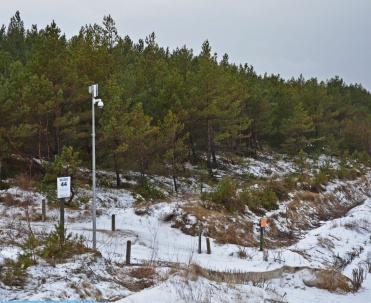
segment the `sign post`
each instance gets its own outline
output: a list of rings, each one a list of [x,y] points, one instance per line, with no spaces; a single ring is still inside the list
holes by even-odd
[[[57,178],[57,195],[58,199],[61,199],[60,204],[60,224],[59,229],[60,227],[60,231],[61,245],[64,241],[64,199],[70,197],[71,189],[71,177],[59,177],[61,178]]]
[[[267,218],[266,220],[266,218],[262,218],[260,222],[260,251],[264,251],[264,233],[266,225]]]

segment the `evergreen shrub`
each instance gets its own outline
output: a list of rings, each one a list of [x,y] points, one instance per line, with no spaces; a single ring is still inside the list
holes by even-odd
[[[0,281],[2,281],[5,285],[15,287],[19,287],[23,288],[26,283],[28,277],[27,272],[27,266],[24,264],[22,259],[15,260],[7,258],[5,259],[4,260],[4,264],[0,269]]]
[[[84,239],[82,236],[78,237],[78,235],[73,236],[72,233],[66,235],[66,229],[62,230],[64,229],[60,223],[54,225],[55,229],[45,238],[43,248],[40,253],[41,257],[48,259],[52,259],[56,261],[61,261],[64,259],[72,257],[75,255],[82,254],[91,251],[84,244]]]
[[[352,159],[357,162],[364,165],[369,166],[371,164],[371,160],[369,155],[365,150],[360,152],[361,151],[355,150],[352,155]]]
[[[233,181],[231,177],[225,174],[220,181],[215,191],[211,193],[211,200],[216,203],[223,205],[227,211],[234,212],[238,211],[239,212],[244,212],[245,208],[245,203],[238,198],[236,186]]]
[[[278,209],[278,198],[274,191],[268,186],[263,187],[265,188],[261,188],[247,189],[243,190],[240,195],[240,199],[249,207],[251,211],[261,214],[263,209],[268,211]]]
[[[142,185],[136,188],[136,194],[137,194],[144,198],[146,201],[151,200],[155,200],[164,199],[165,197],[164,193],[161,192],[154,183],[146,178],[145,177],[142,181]],[[140,198],[136,200],[138,203],[143,202],[145,202]]]
[[[322,185],[327,185],[329,181],[329,179],[325,171],[320,170],[320,171],[315,174],[314,173],[313,180],[314,186],[318,187]]]

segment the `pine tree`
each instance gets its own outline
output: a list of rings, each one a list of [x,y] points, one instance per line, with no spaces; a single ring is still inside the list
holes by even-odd
[[[127,161],[129,165],[132,169],[139,170],[140,172],[141,179],[144,180],[146,171],[150,165],[153,160],[155,160],[154,156],[156,151],[156,136],[158,132],[158,128],[151,125],[152,119],[150,116],[145,115],[141,102],[134,105],[134,106],[131,112],[129,124],[130,130],[129,144],[130,148],[126,153],[127,157]]]
[[[164,117],[164,121],[159,123],[159,134],[158,139],[160,148],[159,153],[161,161],[164,165],[166,170],[169,170],[170,175],[172,176],[174,187],[175,192],[178,192],[177,179],[180,170],[182,166],[182,162],[185,157],[186,148],[184,143],[188,135],[187,134],[183,135],[182,134],[184,128],[184,124],[180,123],[178,118],[173,112],[169,110],[168,114]]]
[[[300,102],[295,106],[292,117],[284,119],[280,130],[282,135],[284,136],[285,140],[281,145],[283,151],[292,154],[296,154],[302,149],[304,149],[314,142],[315,138],[312,137],[314,129],[313,121],[303,108],[302,104]]]
[[[208,167],[216,166],[216,144],[229,144],[225,143],[232,138],[236,139],[242,130],[247,130],[249,123],[248,117],[240,115],[241,105],[241,101],[235,93],[232,74],[228,72],[228,67],[218,65],[216,55],[211,56],[211,48],[207,40],[202,46],[201,54],[196,59],[195,66],[190,73],[190,79],[191,85],[187,107],[190,117],[189,124],[192,125],[190,136],[200,141],[200,145],[206,146],[207,163]]]
[[[10,53],[13,59],[13,62],[20,61],[25,65],[26,59],[25,38],[25,34],[24,23],[21,19],[19,11],[17,11],[15,15],[11,19],[8,28],[5,41],[5,45],[4,49]]]
[[[32,53],[26,65],[28,71],[51,84],[52,95],[44,101],[45,109],[43,121],[45,129],[46,141],[48,145],[48,151],[53,155],[60,154],[61,149],[64,145],[79,144],[84,138],[88,137],[85,133],[86,124],[80,120],[83,115],[80,115],[81,103],[85,102],[85,108],[90,108],[87,99],[87,87],[77,74],[75,63],[71,58],[65,35],[61,35],[61,31],[54,21],[46,27],[36,39],[33,45]],[[78,127],[83,123],[83,127]]]
[[[118,84],[114,77],[107,82],[107,92],[105,96],[108,100],[105,104],[102,114],[101,125],[102,126],[101,139],[98,139],[98,146],[102,146],[98,150],[104,151],[107,165],[113,164],[116,175],[116,184],[118,188],[121,184],[121,180],[120,175],[125,159],[124,155],[129,147],[129,141],[133,134],[134,129],[129,124],[131,117],[131,99],[124,99],[124,90],[123,86]]]
[[[60,156],[56,155],[53,162],[44,162],[44,167],[46,171],[43,181],[45,185],[49,192],[54,192],[55,196],[55,183],[58,177],[71,176],[71,196],[66,203],[70,205],[79,188],[83,187],[83,182],[82,177],[80,174],[80,167],[82,162],[79,158],[79,152],[74,152],[73,147],[69,147],[63,146]]]
[[[145,39],[146,45],[142,52],[136,58],[134,71],[135,75],[135,95],[133,98],[134,103],[142,102],[143,109],[145,114],[150,116],[154,119],[154,123],[160,120],[169,108],[168,103],[167,105],[168,100],[162,98],[161,90],[164,86],[164,82],[168,79],[167,75],[168,71],[166,59],[166,55],[164,49],[159,47],[155,40],[157,36],[153,33]]]

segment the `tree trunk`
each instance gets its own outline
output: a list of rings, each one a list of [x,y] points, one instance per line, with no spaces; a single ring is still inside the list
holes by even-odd
[[[191,152],[192,162],[195,163],[197,162],[197,157],[195,149],[194,145],[195,147],[193,136],[192,127],[189,127],[189,137],[191,149]]]
[[[175,174],[173,174],[172,178],[173,176],[174,189],[177,194],[178,192],[177,183]]]
[[[209,118],[207,120],[207,165],[208,167],[212,167],[211,162],[211,158],[213,158],[213,162],[215,165],[216,161],[215,152],[213,147],[214,143],[212,137],[212,120],[213,119]]]
[[[57,148],[56,153],[59,157],[60,155],[60,140],[59,127],[57,127],[56,132],[56,150]]]
[[[116,176],[116,186],[118,187],[122,186],[121,185],[120,170],[118,166],[117,159],[116,155],[114,155],[114,165]]]
[[[69,199],[66,203],[68,206],[71,206],[72,201],[75,195],[75,193],[73,189],[73,187],[71,187],[71,195]]]
[[[45,131],[46,142],[47,148],[47,158],[49,162],[50,160],[50,149],[51,149],[49,137],[48,124],[49,126],[49,120],[47,117],[46,123],[46,127],[44,131]]]
[[[140,155],[140,176],[141,180],[144,180],[145,178],[145,170],[144,157],[142,151],[143,150],[139,150],[140,154],[139,157]]]
[[[38,156],[40,160],[42,158],[41,153],[41,149],[42,133],[42,124],[40,119],[39,118],[38,134]]]
[[[211,151],[213,163],[214,167],[216,167],[217,162],[216,158],[215,149],[215,145],[213,141],[211,146],[212,148],[212,150]]]

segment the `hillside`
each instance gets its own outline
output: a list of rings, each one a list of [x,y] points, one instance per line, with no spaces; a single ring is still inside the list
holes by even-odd
[[[66,241],[61,245],[56,225],[59,219],[59,204],[47,203],[46,221],[42,221],[41,202],[46,196],[30,186],[27,190],[20,187],[20,180],[8,179],[5,183],[10,187],[0,191],[0,301],[34,300],[78,300],[120,302],[301,302],[366,302],[371,293],[371,281],[367,274],[371,272],[371,199],[370,170],[355,159],[342,160],[321,156],[314,160],[305,158],[303,162],[280,155],[260,153],[256,158],[219,158],[220,165],[211,178],[199,168],[189,164],[185,168],[190,176],[178,179],[178,193],[173,192],[173,179],[159,176],[148,176],[147,180],[151,195],[146,197],[136,186],[140,179],[140,174],[135,172],[121,176],[122,188],[116,188],[116,175],[105,171],[97,171],[97,251],[92,250],[92,234],[89,184],[81,187],[75,197],[82,203],[65,209]],[[263,216],[267,218],[264,246],[264,252],[259,250],[259,221]],[[132,242],[130,265],[126,263],[128,240]],[[317,182],[319,173],[325,166],[327,179]],[[206,238],[211,242],[211,254],[207,253]],[[112,215],[115,215],[116,230],[112,231]],[[225,189],[232,199],[224,199]],[[201,229],[201,254],[198,244]],[[273,192],[276,199],[268,202]],[[245,209],[229,207],[240,207],[241,200]]]

